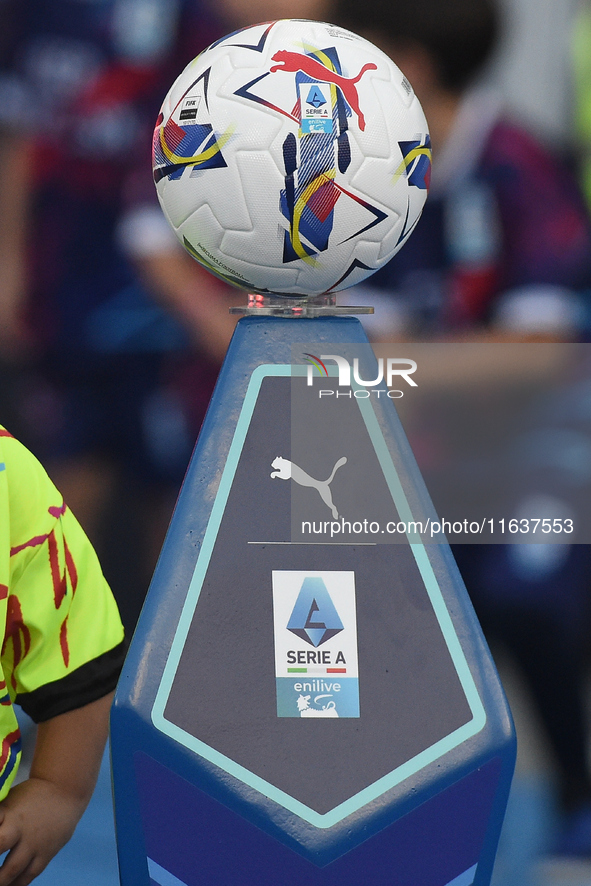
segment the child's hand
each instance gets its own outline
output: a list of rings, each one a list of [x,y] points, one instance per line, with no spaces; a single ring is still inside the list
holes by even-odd
[[[80,799],[67,794],[50,781],[33,777],[13,788],[6,799],[0,803],[0,853],[11,850],[0,868],[0,886],[27,886],[46,866],[53,857],[71,837],[86,804]]]
[[[107,736],[109,710],[113,693],[72,711],[57,716],[38,725],[36,744],[29,779],[11,789],[6,799],[0,802],[0,853],[10,851],[0,870],[0,886],[27,886],[41,871],[70,838],[92,794],[96,781]]]

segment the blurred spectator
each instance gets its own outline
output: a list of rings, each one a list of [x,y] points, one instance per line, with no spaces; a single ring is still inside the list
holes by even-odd
[[[587,212],[573,174],[552,152],[505,115],[497,96],[474,83],[494,48],[500,27],[492,0],[422,0],[414,5],[394,0],[376,0],[369,5],[353,0],[339,0],[337,22],[370,38],[389,54],[412,83],[426,113],[433,145],[432,190],[419,223],[403,250],[365,284],[350,291],[350,300],[376,303],[376,322],[370,333],[384,341],[397,337],[476,337],[488,328],[518,340],[531,335],[568,341],[587,335],[586,291],[591,281],[591,230]],[[591,785],[587,765],[586,726],[583,702],[589,621],[591,550],[588,545],[515,545],[457,545],[454,550],[486,635],[505,644],[524,671],[557,759],[563,810],[574,816],[561,848],[591,855]]]
[[[377,306],[374,333],[385,341],[395,336],[438,335],[493,325],[517,334],[555,335],[568,339],[580,336],[587,322],[585,293],[591,282],[591,230],[584,202],[572,173],[555,155],[507,116],[496,93],[475,83],[496,44],[500,27],[493,3],[427,0],[410,6],[387,0],[376,0],[368,11],[354,0],[341,0],[338,6],[339,22],[363,33],[384,49],[406,74],[420,99],[429,124],[434,156],[431,192],[419,224],[404,249],[363,288],[352,291],[349,298],[357,303],[362,296]]]
[[[133,627],[178,489],[234,325],[227,308],[245,297],[207,273],[182,250],[158,207],[150,167],[151,134],[161,102],[183,67],[212,41],[253,20],[286,13],[281,0],[260,0],[254,7],[240,0],[212,4],[205,0],[53,0],[1,0],[0,5],[0,225],[0,403],[4,419],[46,463],[99,550],[128,629]],[[314,16],[323,10],[323,0],[305,0],[299,14]]]
[[[582,0],[506,0],[499,0],[504,24],[502,38],[485,75],[487,79],[497,85],[512,115],[546,142],[559,147],[572,145],[572,75],[570,65],[570,52],[572,28]]]
[[[162,98],[184,65],[211,41],[224,33],[225,25],[203,4],[181,0],[110,0],[96,4],[70,0],[3,0],[0,85],[0,122],[3,131],[0,200],[0,255],[3,271],[0,293],[0,358],[4,366],[4,396],[20,435],[45,462],[101,551],[128,628],[133,627],[159,545],[147,543],[151,532],[161,537],[233,326],[226,307],[241,296],[210,276],[182,252],[156,204],[150,173],[151,132]],[[191,392],[187,398],[186,372],[191,374]]]

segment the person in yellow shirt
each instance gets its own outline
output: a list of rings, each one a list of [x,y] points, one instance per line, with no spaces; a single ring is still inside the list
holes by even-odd
[[[0,425],[0,624],[5,625],[0,652],[0,853],[9,852],[0,868],[0,886],[27,886],[69,839],[93,792],[107,736],[109,707],[125,653],[124,634],[117,607],[88,539],[37,459]],[[20,733],[13,705],[18,704],[39,726],[29,778],[11,788],[20,762]]]

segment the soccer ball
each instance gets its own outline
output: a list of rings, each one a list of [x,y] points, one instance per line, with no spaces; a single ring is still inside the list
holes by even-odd
[[[370,42],[346,30],[328,24],[302,20],[283,20],[244,28],[211,45],[185,68],[166,95],[153,136],[153,171],[160,203],[179,239],[194,258],[218,277],[249,292],[304,297],[330,293],[357,284],[386,263],[406,241],[420,217],[429,185],[431,149],[425,117],[409,82],[391,60]]]

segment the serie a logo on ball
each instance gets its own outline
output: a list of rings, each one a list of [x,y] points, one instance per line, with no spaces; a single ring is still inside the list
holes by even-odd
[[[153,167],[159,202],[184,247],[205,267],[228,282],[254,292],[293,296],[320,295],[355,285],[386,263],[406,241],[420,217],[429,185],[431,146],[423,111],[406,78],[385,54],[361,37],[331,25],[297,20],[285,20],[254,26],[228,36],[208,48],[184,69],[165,99],[154,132]]]

